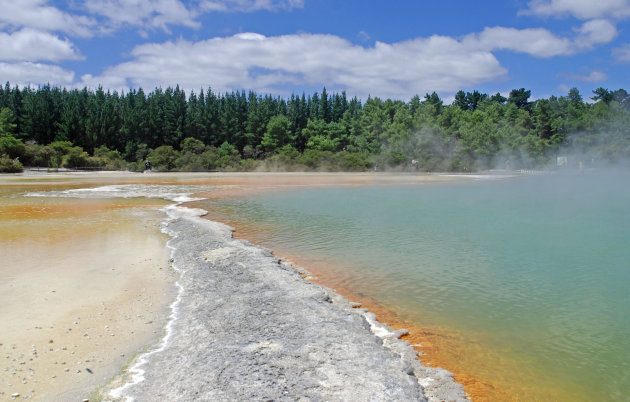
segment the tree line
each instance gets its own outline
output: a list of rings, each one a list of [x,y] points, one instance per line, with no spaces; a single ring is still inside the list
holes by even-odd
[[[187,94],[180,87],[157,88],[147,94],[141,88],[122,93],[97,89],[67,89],[48,85],[21,88],[7,84],[0,89],[0,171],[19,171],[24,166],[127,169],[134,170],[144,169],[144,160],[150,160],[155,168],[165,170],[242,170],[265,169],[310,170],[362,170],[375,167],[429,171],[471,171],[496,168],[525,169],[541,168],[554,163],[557,156],[569,153],[590,164],[611,164],[630,157],[630,94],[625,90],[595,89],[587,102],[575,87],[565,96],[530,101],[531,91],[522,88],[512,90],[508,96],[459,91],[449,106],[434,92],[423,97],[415,96],[408,102],[370,97],[364,102],[354,97],[349,99],[345,92],[330,94],[324,88],[320,93],[292,95],[288,98],[240,91],[218,94],[209,89]]]

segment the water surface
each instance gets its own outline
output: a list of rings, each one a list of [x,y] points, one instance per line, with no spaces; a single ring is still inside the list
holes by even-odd
[[[630,316],[630,247],[630,176],[626,173],[581,172],[450,184],[411,186],[365,186],[353,188],[326,187],[259,194],[244,198],[214,201],[207,208],[235,225],[247,223],[253,238],[276,250],[301,257],[313,264],[312,268],[335,278],[338,285],[368,298],[423,328],[443,334],[452,357],[444,359],[459,367],[449,368],[477,378],[478,382],[501,388],[512,398],[523,400],[623,400],[630,393]]]

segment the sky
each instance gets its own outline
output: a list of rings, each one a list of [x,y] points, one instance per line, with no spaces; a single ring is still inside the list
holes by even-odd
[[[412,96],[435,92],[449,104],[458,90],[508,94],[513,89],[524,88],[532,91],[532,99],[564,96],[575,86],[587,101],[595,88],[630,89],[630,0],[445,0],[437,1],[403,0],[0,0],[0,82],[22,87],[49,84],[54,86],[125,91],[142,88],[146,91],[178,85],[187,92],[211,89],[216,93],[243,89],[282,97],[325,90],[329,93],[345,91],[348,96],[366,100],[368,96],[408,101]]]

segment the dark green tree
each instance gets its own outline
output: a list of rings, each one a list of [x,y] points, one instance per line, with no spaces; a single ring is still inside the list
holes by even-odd
[[[266,152],[272,152],[286,145],[290,144],[291,139],[290,122],[288,118],[284,115],[278,115],[271,118],[267,126],[266,132],[262,140],[261,145]]]
[[[527,101],[531,95],[531,90],[526,90],[523,88],[519,89],[514,89],[510,92],[508,100],[507,99],[508,104],[514,104],[517,108],[521,109],[530,110],[532,105]]]
[[[609,104],[614,100],[614,93],[602,87],[600,87],[592,91],[594,95],[594,96],[590,98],[595,101],[601,101],[608,105]]]

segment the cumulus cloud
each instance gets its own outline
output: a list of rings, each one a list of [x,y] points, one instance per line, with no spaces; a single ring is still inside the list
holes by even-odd
[[[475,46],[486,51],[507,50],[528,54],[535,57],[546,58],[558,56],[570,55],[591,48],[595,45],[610,42],[617,36],[617,31],[615,26],[607,20],[593,20],[585,22],[581,27],[576,29],[576,37],[571,39],[560,37],[545,29],[541,28],[518,29],[514,28],[500,27],[485,28],[482,32],[471,34],[465,37],[463,41],[471,47]]]
[[[302,8],[304,5],[304,0],[205,0],[200,2],[200,9],[204,11],[242,12],[250,12],[260,10],[267,10],[271,11],[282,10],[289,10],[295,8]]]
[[[504,78],[506,71],[490,52],[470,47],[455,39],[438,35],[391,44],[378,42],[372,47],[357,46],[339,37],[331,35],[301,34],[268,37],[253,33],[244,33],[228,37],[195,42],[183,41],[147,44],[136,47],[131,53],[132,60],[107,69],[100,77],[82,76],[82,85],[93,86],[98,83],[109,83],[117,88],[142,86],[148,88],[178,84],[187,89],[196,89],[210,85],[218,91],[244,88],[279,93],[281,87],[289,84],[324,86],[336,90],[345,90],[364,99],[369,93],[384,97],[406,98],[432,90],[448,92],[480,83]]]
[[[176,25],[198,28],[202,25],[197,19],[205,13],[218,11],[227,12],[251,12],[261,10],[287,10],[304,7],[304,0],[201,0],[190,2],[179,0],[75,0],[71,2],[76,11],[82,11],[87,15],[72,14],[50,4],[52,0],[0,0],[0,29],[11,30],[27,27],[50,32],[62,32],[72,36],[90,37],[96,34],[110,33],[126,26],[138,27],[142,32],[157,28],[169,32],[168,27]]]
[[[74,72],[62,68],[58,66],[38,63],[26,62],[8,63],[0,62],[0,77],[14,85],[18,85],[24,87],[32,84],[36,85],[44,83],[49,83],[56,86],[70,86],[74,81]]]
[[[187,5],[182,0],[83,0],[83,8],[90,13],[105,18],[106,30],[116,30],[125,25],[129,25],[146,29],[153,29],[158,28],[168,32],[168,26],[177,25],[198,28],[202,25],[196,19],[201,15],[208,12],[251,12],[261,10],[288,10],[298,7],[303,7],[304,0],[203,0],[196,3]]]
[[[585,22],[581,27],[577,29],[578,35],[574,42],[577,48],[583,47],[584,48],[590,48],[595,45],[608,43],[614,39],[617,35],[617,30],[614,24],[607,20],[600,19],[596,19]]]
[[[96,22],[93,18],[83,16],[73,15],[62,11],[55,7],[47,5],[48,0],[0,0],[0,28],[9,29],[18,29],[23,27],[27,27],[45,31],[63,32],[72,35],[83,37],[89,37],[93,34],[92,30]]]
[[[573,53],[573,48],[571,40],[558,37],[552,33],[545,29],[540,28],[530,29],[520,29],[501,27],[495,27],[491,28],[485,28],[480,34],[472,34],[466,37],[464,41],[470,43],[470,46],[477,46],[488,51],[499,50],[508,50],[525,53],[529,54],[536,57],[549,57],[561,55],[567,55]]]
[[[617,19],[622,18],[626,18],[630,16],[630,0],[533,0],[528,3],[529,8],[525,10],[521,10],[520,14],[543,16],[551,16],[555,17],[572,16],[576,18],[584,20],[604,18],[608,17]]]
[[[61,39],[55,35],[46,32],[42,32],[28,28],[25,28],[12,34],[0,32],[0,60],[7,61],[51,61],[72,60],[81,59],[81,57],[70,41]]]
[[[166,30],[168,25],[181,25],[196,28],[200,26],[199,22],[195,20],[195,13],[178,0],[86,0],[83,7],[89,12],[106,18],[106,24],[112,29],[117,29],[124,25],[139,26],[143,28],[160,28]]]

